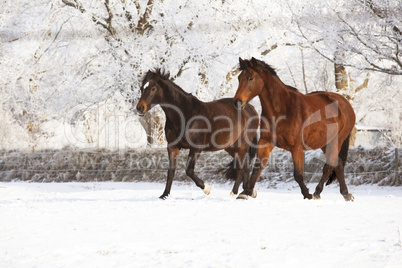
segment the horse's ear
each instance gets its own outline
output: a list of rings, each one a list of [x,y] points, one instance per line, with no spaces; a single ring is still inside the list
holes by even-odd
[[[253,56],[250,62],[250,64],[252,68],[256,68],[257,66],[257,61]]]
[[[240,70],[242,70],[246,69],[246,65],[244,60],[240,57],[239,56],[239,60]]]

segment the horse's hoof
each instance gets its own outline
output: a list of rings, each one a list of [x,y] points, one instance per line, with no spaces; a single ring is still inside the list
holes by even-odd
[[[252,198],[256,198],[257,196],[257,192],[254,188],[251,196]]]
[[[343,195],[346,202],[347,201],[352,201],[353,202],[354,200],[354,196],[352,194],[348,193],[349,194]]]
[[[235,196],[237,195],[232,192],[234,191],[231,191],[230,196],[233,198],[237,197]]]
[[[159,198],[159,199],[166,200],[168,196],[169,195],[161,195]]]
[[[203,192],[207,195],[209,195],[211,190],[211,186],[210,185],[205,183],[204,186]]]
[[[248,195],[242,193],[238,195],[237,199],[240,200],[248,200]]]
[[[313,199],[313,196],[310,194],[306,194],[305,196],[304,194],[304,199],[309,199],[309,200]]]
[[[316,200],[320,200],[321,198],[319,194],[313,194],[313,199]]]

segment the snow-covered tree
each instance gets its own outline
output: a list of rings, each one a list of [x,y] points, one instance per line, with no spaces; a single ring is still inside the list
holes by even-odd
[[[309,42],[314,49],[322,56],[328,60],[343,66],[349,66],[361,70],[380,72],[392,75],[402,75],[402,52],[400,48],[402,41],[402,33],[400,28],[402,23],[402,6],[399,0],[380,1],[370,0],[334,1],[313,1],[301,2],[296,8],[292,0],[292,6],[289,6],[293,13],[293,19],[296,23],[300,35]]]
[[[111,131],[110,121],[116,126],[130,121],[130,115],[137,124],[132,107],[139,97],[140,80],[144,73],[150,69],[158,67],[169,71],[173,80],[185,90],[205,101],[234,95],[237,88],[237,65],[239,56],[246,58],[254,57],[262,59],[276,68],[281,79],[286,83],[297,87],[303,92],[318,90],[336,90],[335,83],[342,80],[335,78],[334,63],[345,69],[348,92],[357,108],[366,107],[366,97],[374,95],[373,87],[395,92],[401,82],[390,72],[400,72],[398,33],[400,29],[400,5],[395,4],[395,0],[380,2],[364,0],[344,1],[327,1],[311,0],[307,1],[249,0],[202,1],[190,0],[105,0],[99,1],[77,0],[58,0],[18,1],[4,0],[0,12],[0,94],[3,100],[0,106],[2,117],[8,122],[0,127],[0,132],[9,137],[1,139],[6,143],[18,138],[27,142],[32,151],[40,145],[67,144],[60,141],[66,136],[75,135],[90,147],[105,147],[109,143],[104,141]],[[156,109],[144,123],[150,138],[160,138],[163,119]],[[370,109],[357,109],[359,118],[363,120]],[[355,94],[360,85],[369,89],[367,94]],[[372,103],[373,111],[378,112],[379,105]],[[133,130],[132,136],[138,135],[137,130]]]

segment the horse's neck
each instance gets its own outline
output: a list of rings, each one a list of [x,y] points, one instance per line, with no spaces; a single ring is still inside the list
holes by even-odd
[[[262,108],[263,114],[265,116],[270,120],[275,120],[279,117],[283,115],[286,109],[286,104],[289,98],[289,93],[286,86],[278,77],[270,75],[270,77],[265,79],[265,85],[260,95],[260,100]]]
[[[185,93],[178,89],[171,87],[169,88],[166,84],[166,89],[170,91],[166,93],[165,100],[165,105],[162,105],[162,109],[164,110],[166,116],[170,121],[178,123],[192,113],[194,106],[197,102],[201,102],[197,98],[191,95]]]

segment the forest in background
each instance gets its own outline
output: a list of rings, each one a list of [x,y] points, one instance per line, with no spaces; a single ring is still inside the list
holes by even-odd
[[[134,149],[148,144],[163,144],[163,117],[157,108],[140,122],[132,108],[139,97],[139,85],[141,78],[147,70],[158,67],[169,71],[172,79],[186,91],[205,101],[228,96],[232,97],[237,89],[237,65],[239,56],[245,58],[255,57],[265,61],[277,69],[279,77],[286,83],[297,88],[304,93],[319,90],[338,92],[350,100],[356,112],[358,124],[388,128],[392,130],[390,140],[395,147],[401,146],[402,118],[402,3],[398,0],[329,0],[325,1],[315,0],[301,1],[293,0],[205,1],[183,0],[174,1],[158,0],[111,0],[97,1],[73,0],[4,0],[0,12],[0,120],[0,149],[17,149],[30,152],[50,148],[59,149],[68,146],[81,148]],[[252,104],[259,108],[258,100]]]

